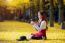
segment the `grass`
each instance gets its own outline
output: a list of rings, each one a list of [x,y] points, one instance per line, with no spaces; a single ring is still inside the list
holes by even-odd
[[[47,32],[47,39],[49,40],[36,40],[22,41],[16,41],[16,38],[17,40],[20,36],[24,36],[23,35],[28,37],[31,33],[33,33],[38,32],[32,27],[33,26],[28,23],[15,21],[3,21],[5,22],[0,22],[0,43],[34,43],[32,42],[37,43],[65,43],[64,39],[65,41],[65,30],[60,29],[60,24],[59,26],[56,22],[55,25],[55,27],[49,27],[48,31]]]

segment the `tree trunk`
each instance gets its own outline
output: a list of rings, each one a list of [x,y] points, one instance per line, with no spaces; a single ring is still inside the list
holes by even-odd
[[[30,0],[30,5],[31,3],[30,7],[31,6],[30,10],[31,12],[31,18],[34,18],[35,16],[35,11],[34,0]]]
[[[0,6],[0,22],[4,21],[3,20],[3,13],[4,15],[3,10],[4,10],[3,7]]]
[[[40,0],[37,0],[36,4],[37,2],[37,11],[41,10],[40,9]]]
[[[45,0],[42,0],[42,8],[44,12],[45,10]]]
[[[64,7],[63,0],[58,0],[58,2],[59,6],[58,4],[59,12],[59,20],[58,21],[60,25],[61,23],[61,28],[64,29],[65,29],[65,24],[63,15],[64,13],[63,8],[64,10]]]
[[[54,27],[54,5],[53,0],[50,0],[50,27]]]
[[[58,0],[58,2],[59,6],[58,4],[59,12],[59,18],[58,21],[60,25],[63,21],[63,0]]]

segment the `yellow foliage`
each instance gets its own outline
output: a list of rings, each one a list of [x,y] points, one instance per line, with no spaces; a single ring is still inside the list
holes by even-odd
[[[16,7],[23,4],[24,3],[29,3],[29,0],[22,0],[24,1],[20,0],[11,0],[13,1],[8,2],[10,1],[6,1],[7,6],[16,6]]]

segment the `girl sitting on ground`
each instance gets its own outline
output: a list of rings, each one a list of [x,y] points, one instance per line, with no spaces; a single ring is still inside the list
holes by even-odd
[[[47,39],[46,32],[46,31],[48,27],[47,26],[48,24],[46,18],[47,13],[45,12],[38,12],[38,21],[31,21],[31,23],[33,26],[38,32],[36,33],[34,33],[27,37],[25,36],[21,36],[20,39],[16,39],[19,41],[24,40],[35,39],[40,40],[41,39],[45,39],[46,40]]]
[[[46,40],[47,39],[46,35],[46,31],[48,27],[47,26],[48,23],[47,22],[46,17],[47,13],[45,12],[38,12],[38,20],[39,18],[38,22],[31,21],[31,23],[33,26],[38,32],[38,33],[31,34],[29,37],[29,39],[45,39]]]

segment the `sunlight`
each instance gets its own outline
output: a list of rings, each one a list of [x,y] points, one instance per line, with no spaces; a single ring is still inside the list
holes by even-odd
[[[7,3],[9,3],[13,1],[14,0],[6,0]]]
[[[24,3],[29,3],[29,0],[22,0],[24,1],[20,0],[6,0],[6,5],[8,6],[12,6],[10,7],[15,6],[16,7],[22,5]]]

